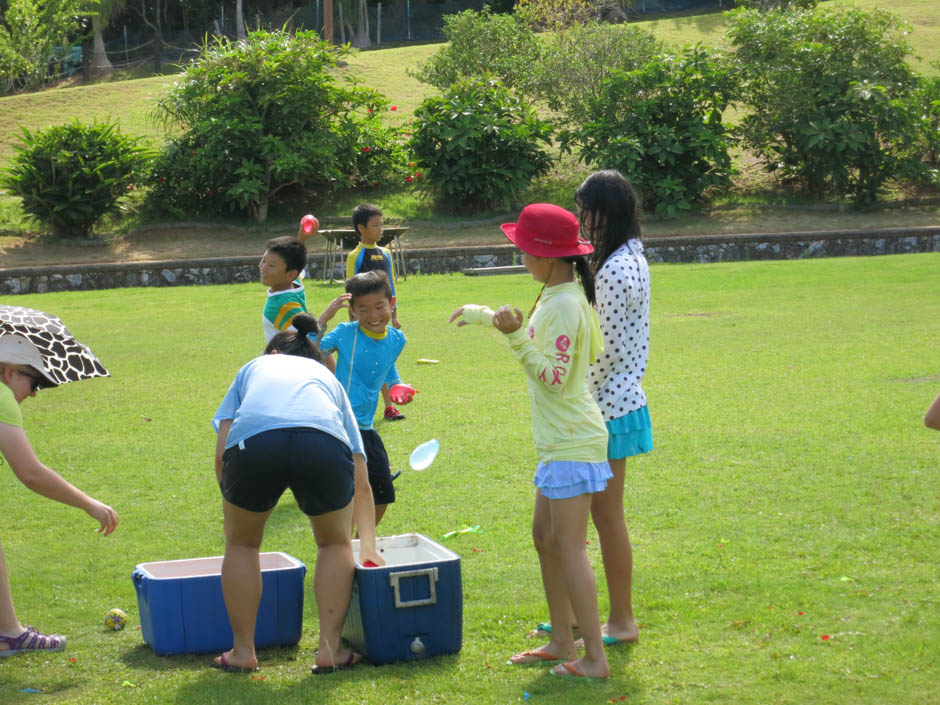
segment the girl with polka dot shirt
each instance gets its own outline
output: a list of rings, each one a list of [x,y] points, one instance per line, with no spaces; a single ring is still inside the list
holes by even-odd
[[[624,517],[623,498],[626,458],[652,451],[653,446],[647,400],[641,384],[646,370],[649,348],[650,273],[641,242],[637,198],[628,180],[616,170],[603,170],[591,174],[577,190],[575,197],[578,206],[581,231],[595,245],[592,261],[595,274],[596,308],[604,339],[604,353],[589,369],[589,387],[600,408],[609,432],[608,459],[613,475],[604,491],[592,495],[591,514],[599,536],[609,595],[610,615],[602,627],[605,645],[613,645],[638,639],[638,627],[632,611],[632,550]]]

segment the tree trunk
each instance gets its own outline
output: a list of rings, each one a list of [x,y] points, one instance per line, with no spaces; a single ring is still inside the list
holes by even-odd
[[[155,73],[161,73],[162,69],[162,52],[163,46],[162,29],[161,6],[160,0],[157,0],[154,16],[154,24],[152,25],[154,30],[153,39],[153,47],[154,67]],[[162,5],[165,9],[166,4]]]
[[[361,49],[369,47],[371,43],[367,5],[366,0],[359,0],[358,7],[358,26],[351,39],[351,46]]]
[[[257,203],[251,202],[249,205],[249,212],[256,222],[261,223],[266,222],[268,215],[269,198],[265,195],[259,196],[260,201]]]
[[[236,0],[236,16],[235,20],[236,26],[236,38],[243,41],[246,37],[245,27],[243,13],[243,0]]]
[[[90,83],[92,79],[93,42],[92,38],[86,36],[82,40],[82,81],[86,84]]]
[[[331,44],[333,43],[333,4],[332,0],[324,0],[324,19],[323,36],[324,40]]]
[[[154,33],[152,42],[153,44],[154,69],[157,74],[161,73],[162,69],[162,50],[163,44],[162,33],[158,28]]]
[[[95,16],[92,19],[94,34],[94,43],[93,56],[91,70],[93,74],[100,74],[112,71],[114,68],[107,55],[102,35],[102,29],[99,17]]]

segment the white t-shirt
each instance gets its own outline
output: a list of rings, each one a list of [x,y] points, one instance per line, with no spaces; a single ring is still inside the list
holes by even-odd
[[[604,340],[604,352],[589,370],[589,386],[606,422],[623,416],[646,405],[647,401],[641,383],[647,365],[649,346],[650,275],[641,240],[633,238],[616,250],[603,265],[595,277],[596,309]]]

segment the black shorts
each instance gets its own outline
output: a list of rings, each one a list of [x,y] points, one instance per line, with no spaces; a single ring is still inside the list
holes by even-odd
[[[395,500],[395,490],[392,482],[389,462],[386,450],[378,432],[373,429],[365,430],[360,429],[367,460],[368,474],[375,505],[392,504]]]
[[[315,516],[343,508],[351,502],[354,490],[354,467],[351,450],[344,442],[321,430],[310,428],[286,428],[266,431],[250,437],[225,451],[220,486],[223,497],[232,504],[247,511],[264,512],[273,509],[286,488],[290,488],[301,510],[308,516]]]

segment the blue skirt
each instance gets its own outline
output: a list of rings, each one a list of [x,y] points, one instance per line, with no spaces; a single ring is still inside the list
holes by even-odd
[[[607,482],[613,475],[607,462],[595,463],[580,461],[551,461],[538,464],[533,482],[541,491],[544,496],[550,499],[565,499],[588,493],[603,492],[606,488]]]
[[[609,433],[608,454],[608,459],[621,459],[652,451],[653,444],[648,406],[644,406],[622,416],[605,423]]]

